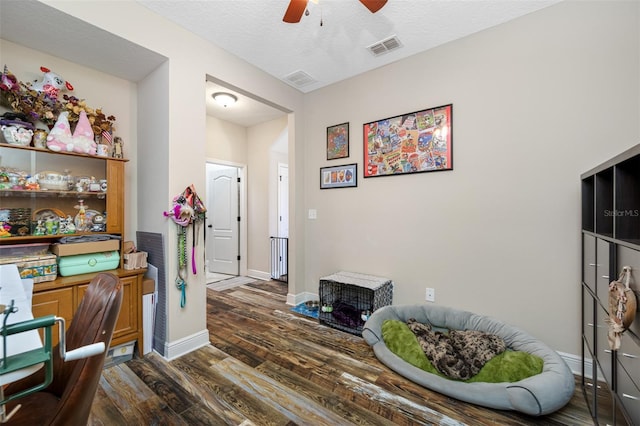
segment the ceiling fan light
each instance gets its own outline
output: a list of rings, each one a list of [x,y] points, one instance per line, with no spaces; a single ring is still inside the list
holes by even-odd
[[[228,106],[233,105],[236,101],[237,103],[237,97],[234,95],[229,93],[223,92],[217,92],[212,94],[212,98],[220,105],[226,108]]]

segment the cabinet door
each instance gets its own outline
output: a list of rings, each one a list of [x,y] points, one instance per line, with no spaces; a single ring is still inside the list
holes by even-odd
[[[583,282],[595,293],[596,286],[595,288],[596,260],[596,238],[590,235],[583,235]]]
[[[107,233],[122,233],[124,229],[124,168],[125,163],[120,161],[111,160],[107,162],[107,168],[106,172],[107,176],[108,188],[106,204],[107,214]]]
[[[587,346],[586,342],[583,342],[583,349],[584,353],[583,360],[583,366],[584,374],[582,378],[582,383],[585,397],[589,411],[592,417],[596,417],[596,404],[597,390],[595,378],[596,377],[595,370],[595,359],[592,360],[592,354]]]
[[[613,351],[610,349],[608,341],[608,315],[606,311],[597,305],[596,310],[597,323],[596,321],[596,346],[597,348],[595,354],[598,360],[598,364],[602,373],[604,374],[604,378],[610,386],[613,382]]]
[[[624,415],[620,409],[620,405],[615,398],[613,394],[611,394],[609,389],[603,384],[600,390],[599,388],[597,415],[597,424],[603,426],[629,426],[625,419]]]
[[[597,239],[596,260],[597,258],[596,275],[596,292],[602,306],[606,309],[608,309],[609,284],[612,280],[610,273],[610,251],[613,244],[601,239]]]
[[[73,288],[65,288],[34,293],[32,301],[32,310],[34,318],[40,317],[52,314],[65,319],[66,328],[68,328],[74,313],[73,292]],[[59,341],[59,334],[58,327],[54,327],[52,335],[53,345],[55,346]],[[42,331],[41,336],[42,339]]]
[[[632,419],[634,424],[640,424],[640,348],[628,332],[622,335],[621,342],[621,346],[617,354],[618,363],[617,378],[617,393],[626,411]]]
[[[588,352],[585,352],[585,356],[592,357],[595,350],[595,324],[596,320],[594,316],[594,306],[595,300],[585,286],[583,286],[583,333]]]
[[[117,320],[112,338],[114,340],[122,336],[138,332],[138,315],[139,303],[136,302],[138,288],[137,277],[124,277],[120,278],[123,285],[123,297],[120,312]],[[78,286],[78,299],[81,300],[87,289],[88,285]]]

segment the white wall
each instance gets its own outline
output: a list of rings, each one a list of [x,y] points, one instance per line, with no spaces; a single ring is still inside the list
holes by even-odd
[[[223,120],[213,117],[207,115],[206,120],[207,127],[206,150],[207,158],[222,160],[240,164],[247,164],[247,130],[245,127]]]
[[[436,288],[436,303],[490,315],[521,327],[559,351],[580,355],[580,174],[639,142],[639,18],[637,2],[577,2],[569,1],[306,95],[305,100],[307,154],[305,158],[306,208],[318,209],[318,219],[306,221],[306,291],[317,292],[318,278],[341,269],[390,277],[395,281],[394,304],[424,302],[425,287]],[[453,103],[453,171],[362,179],[362,123],[449,103]],[[342,163],[359,162],[357,189],[318,190],[318,168],[342,162],[325,160],[326,126],[347,121],[351,123],[350,157]]]
[[[274,150],[282,145],[282,140],[287,140],[287,119],[284,115],[281,119],[273,120],[248,128],[248,201],[249,216],[248,221],[248,231],[249,235],[248,248],[248,270],[257,276],[270,276],[270,236],[274,236],[275,209],[277,209],[277,161],[287,163],[286,154]]]

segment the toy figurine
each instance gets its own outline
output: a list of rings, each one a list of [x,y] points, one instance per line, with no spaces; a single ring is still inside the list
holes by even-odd
[[[0,237],[10,237],[11,235],[10,231],[11,227],[9,224],[5,224],[4,222],[0,222]]]
[[[48,216],[50,217],[47,217],[45,223],[46,235],[55,235],[57,232],[57,228],[54,221],[52,217]]]
[[[39,219],[33,233],[33,235],[41,236],[46,234],[46,230],[42,220],[40,219]]]
[[[123,158],[123,143],[121,138],[119,137],[115,137],[114,139],[113,152],[113,158]]]
[[[78,200],[79,204],[74,207],[79,210],[77,217],[78,219],[78,223],[76,228],[78,232],[83,232],[87,230],[88,226],[88,224],[86,216],[86,208],[89,206],[84,205],[84,200]]]

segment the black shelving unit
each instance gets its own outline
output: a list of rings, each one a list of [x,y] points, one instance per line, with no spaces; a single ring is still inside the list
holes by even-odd
[[[633,268],[631,285],[640,301],[640,144],[581,175],[582,205],[582,337],[583,341],[582,360],[582,388],[595,424],[602,425],[640,425],[640,314],[628,330],[623,335],[620,350],[611,350],[607,339],[609,310],[608,301],[608,284],[617,278],[624,265]]]

